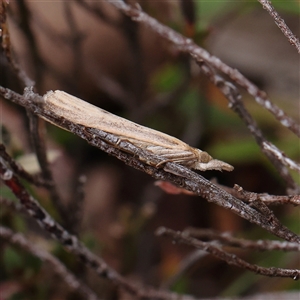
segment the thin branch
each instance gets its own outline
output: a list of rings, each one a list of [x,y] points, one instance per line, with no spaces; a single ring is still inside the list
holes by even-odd
[[[285,181],[288,187],[296,193],[299,191],[299,186],[295,182],[285,166],[287,165],[300,172],[300,165],[290,159],[281,151],[274,145],[267,141],[262,132],[259,128],[257,124],[250,114],[246,109],[241,100],[241,96],[235,86],[229,82],[225,81],[221,76],[214,74],[213,70],[206,65],[202,61],[198,63],[202,72],[210,79],[212,83],[216,85],[223,94],[225,95],[229,102],[230,107],[237,112],[240,117],[244,122],[260,147],[262,152],[264,153],[278,171],[281,176]],[[267,144],[270,147],[266,147]]]
[[[182,234],[186,234],[189,236],[199,239],[207,239],[210,241],[217,241],[219,244],[224,245],[246,249],[251,249],[259,251],[271,251],[275,250],[282,251],[300,251],[300,245],[296,243],[278,241],[274,240],[259,240],[253,241],[234,237],[228,232],[223,233],[215,230],[204,229],[194,228],[191,227],[184,230]]]
[[[78,280],[58,259],[49,253],[35,246],[28,240],[22,234],[13,232],[11,229],[1,226],[0,227],[0,237],[12,243],[29,252],[40,259],[42,261],[47,262],[51,264],[54,272],[60,276],[62,280],[66,282],[66,283],[72,291],[77,292],[87,299],[91,300],[95,300],[99,299],[95,293],[88,287]]]
[[[50,195],[53,202],[60,216],[64,216],[64,222],[68,223],[66,218],[67,216],[67,212],[65,207],[59,194],[55,183],[47,156],[47,151],[44,136],[45,124],[42,125],[43,129],[44,129],[42,135],[38,124],[41,120],[37,116],[33,114],[33,112],[26,110],[29,117],[30,125],[30,133],[31,141],[34,146],[35,151],[39,164],[41,168],[42,174],[44,180],[50,183],[49,188]]]
[[[74,15],[72,8],[73,3],[69,1],[63,1],[64,12],[65,18],[69,28],[70,33],[69,42],[70,40],[69,46],[72,52],[73,58],[72,56],[73,63],[72,67],[73,81],[72,79],[73,86],[71,87],[73,91],[79,92],[78,88],[80,84],[80,79],[79,74],[84,70],[83,57],[83,47],[82,41],[83,43],[84,36],[78,28]]]
[[[271,143],[267,141],[265,141],[262,143],[262,147],[267,151],[273,154],[273,156],[277,158],[277,160],[282,161],[280,162],[289,168],[294,170],[300,173],[300,164],[298,163],[297,163],[288,157],[287,156],[284,152],[279,149],[274,145]]]
[[[38,44],[35,36],[33,31],[31,27],[31,12],[27,5],[26,0],[21,0],[16,2],[17,7],[19,11],[19,27],[25,36],[27,41],[28,41],[28,45],[30,49],[29,53],[32,59],[35,63],[33,64],[34,70],[34,78],[36,82],[36,85],[39,89],[42,83],[44,74],[43,69],[44,65],[45,65],[43,60],[38,50]],[[32,86],[32,84],[26,84],[27,87]]]
[[[20,165],[13,159],[11,157],[6,151],[5,147],[1,142],[0,145],[0,156],[8,162],[10,166],[16,174],[23,178],[29,182],[36,186],[50,187],[51,186],[51,182],[46,181],[42,178],[39,176],[35,176],[30,174],[26,171],[25,171],[21,165]]]
[[[246,191],[240,186],[236,184],[235,184],[233,189],[231,189],[235,194],[238,198],[248,202],[249,203],[255,200],[259,200],[263,202],[268,205],[273,204],[287,204],[300,205],[300,195],[277,196],[273,195],[265,194],[260,194],[247,191]]]
[[[72,38],[68,34],[60,33],[55,29],[46,24],[44,19],[35,14],[34,15],[30,15],[30,19],[41,31],[44,35],[48,37],[51,41],[56,43],[60,46],[70,46],[72,43]],[[38,61],[40,67],[44,72],[48,72],[55,80],[61,84],[70,88],[75,86],[70,79],[70,78],[58,71],[52,66],[49,64],[45,64],[41,57],[40,57]],[[27,87],[32,87],[35,83],[29,78],[25,85]],[[19,26],[18,18],[14,15],[12,15],[11,18],[14,22],[16,26]],[[27,33],[21,28],[26,36],[27,38]],[[21,68],[19,72],[24,72]],[[36,54],[39,55],[39,53]]]
[[[18,77],[21,82],[26,86],[32,86],[34,83],[28,76],[23,69],[21,69],[19,65],[15,60],[13,56],[12,45],[11,46],[10,33],[7,21],[7,4],[5,1],[1,1],[0,6],[0,41],[1,47],[7,60]]]
[[[300,42],[299,40],[293,33],[287,25],[282,17],[280,16],[272,5],[271,1],[267,0],[258,0],[262,5],[264,9],[268,11],[268,12],[271,16],[274,19],[275,23],[286,37],[290,43],[292,45],[296,48],[299,54],[300,54]]]
[[[234,254],[229,253],[221,249],[210,242],[204,242],[197,239],[191,237],[184,233],[165,228],[166,227],[161,227],[157,229],[156,234],[159,236],[166,236],[170,237],[177,242],[186,244],[208,252],[214,256],[224,261],[230,265],[234,265],[241,268],[246,269],[250,271],[261,275],[273,277],[288,277],[298,280],[300,276],[300,270],[296,269],[289,269],[277,268],[273,267],[269,268],[262,267],[254,264],[251,264],[241,259]]]
[[[254,97],[255,101],[274,115],[276,119],[280,121],[282,125],[288,128],[300,138],[300,125],[290,117],[285,114],[284,111],[271,102],[266,93],[260,89],[245,77],[237,70],[230,67],[224,63],[218,58],[214,56],[196,44],[190,39],[185,37],[166,26],[160,23],[155,19],[148,15],[139,8],[133,7],[120,0],[105,0],[110,3],[125,14],[131,17],[134,21],[142,23],[163,38],[168,41],[180,51],[187,53],[197,61],[203,60],[212,66],[230,77],[235,82],[247,90],[248,93]]]
[[[31,142],[35,150],[39,164],[41,168],[44,181],[48,183],[48,187],[53,201],[61,216],[65,215],[65,209],[55,185],[49,163],[47,157],[47,153],[44,138],[44,123],[39,124],[39,120],[37,116],[33,114],[30,110],[27,110],[27,114],[29,119],[30,136]],[[36,39],[30,25],[31,14],[25,1],[23,0],[18,2],[18,7],[20,11],[20,17],[21,29],[26,36],[29,42],[30,50],[33,59],[36,63],[35,68],[35,75],[38,85],[41,84],[43,72],[42,71],[43,62],[38,51]],[[26,86],[28,91],[33,90],[33,82],[13,59],[11,53],[12,51],[10,41],[6,46],[5,54],[13,69],[17,74],[21,82]]]
[[[56,115],[49,110],[43,109],[43,98],[33,93],[30,98],[18,94],[6,88],[0,87],[0,94],[5,98],[29,109],[40,116],[44,117],[52,123],[73,133],[84,139],[90,144],[114,156],[129,165],[154,177],[155,179],[169,181],[180,187],[187,189],[204,198],[208,201],[214,203],[232,211],[232,212],[249,221],[288,241],[296,242],[300,243],[300,237],[278,222],[276,218],[268,218],[262,213],[251,207],[240,200],[234,197],[193,171],[175,163],[165,163],[164,170],[148,164],[145,162],[152,162],[158,164],[165,160],[161,157],[151,154],[147,151],[141,148],[136,147],[125,140],[120,141],[118,137],[98,129],[86,127],[78,124],[73,123],[68,120]],[[139,160],[140,156],[144,160]]]
[[[38,125],[40,120],[33,112],[27,109],[28,115],[30,115],[30,123],[31,139],[34,146],[38,161],[41,168],[43,177],[45,181],[50,182],[49,189],[50,195],[53,202],[61,217],[64,216],[64,221],[68,224],[67,216],[68,216],[66,208],[62,201],[55,184],[49,162],[48,161],[46,147],[45,143],[44,136],[45,125],[43,123],[43,130],[42,135]],[[32,88],[24,88],[24,97],[30,98],[32,92]]]

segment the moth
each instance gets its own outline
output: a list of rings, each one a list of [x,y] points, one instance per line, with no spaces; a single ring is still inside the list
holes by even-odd
[[[202,171],[210,170],[229,171],[233,171],[233,166],[220,160],[214,159],[206,152],[192,147],[180,140],[174,137],[147,127],[140,125],[128,120],[110,113],[102,109],[82,100],[63,91],[56,90],[47,92],[44,96],[44,108],[63,118],[76,124],[101,130],[105,132],[110,133],[118,137],[120,141],[123,140],[127,141],[139,148],[145,149],[155,155],[160,157],[164,160],[155,166],[158,166],[167,162],[174,162],[192,169],[196,169]],[[141,161],[144,158],[140,157]]]

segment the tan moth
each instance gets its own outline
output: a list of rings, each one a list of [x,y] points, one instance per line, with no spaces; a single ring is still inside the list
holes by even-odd
[[[116,136],[121,140],[126,140],[137,147],[145,149],[154,154],[163,158],[162,163],[173,162],[180,164],[189,168],[204,171],[209,170],[232,171],[234,167],[227,163],[213,158],[206,152],[192,147],[180,140],[174,137],[147,127],[140,125],[118,116],[112,114],[106,111],[80,99],[65,92],[57,90],[55,91],[50,91],[44,95],[45,104],[46,109],[67,120],[77,124],[92,128],[98,129]],[[141,161],[144,158],[140,157]]]

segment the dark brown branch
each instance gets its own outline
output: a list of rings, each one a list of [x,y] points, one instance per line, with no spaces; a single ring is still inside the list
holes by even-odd
[[[31,59],[36,63],[33,65],[34,69],[34,78],[36,82],[36,85],[39,89],[42,83],[44,74],[43,69],[44,65],[45,65],[43,60],[39,52],[38,48],[38,44],[35,36],[31,26],[31,12],[25,0],[21,0],[16,3],[18,10],[19,16],[18,14],[19,20],[19,27],[25,36],[28,43],[30,49],[29,54],[31,55]],[[26,84],[27,87],[32,86],[32,84]]]
[[[49,253],[35,246],[21,234],[13,232],[11,229],[1,226],[0,227],[0,237],[21,248],[29,252],[43,261],[48,263],[52,265],[53,271],[59,275],[63,281],[67,282],[66,283],[72,291],[77,292],[82,295],[85,299],[94,300],[99,299],[93,291],[82,283],[55,257]]]
[[[20,68],[19,64],[14,60],[13,54],[12,47],[10,39],[10,34],[7,21],[7,4],[5,1],[1,1],[0,6],[0,28],[1,32],[0,37],[0,41],[1,47],[6,58],[9,63],[21,82],[22,82],[24,86],[32,86],[34,83],[27,75],[24,70]]]
[[[190,39],[185,37],[166,26],[160,23],[155,19],[148,15],[139,8],[133,7],[120,0],[105,0],[110,3],[125,14],[131,17],[134,21],[139,22],[145,25],[167,41],[171,42],[173,46],[177,47],[177,49],[185,53],[187,53],[197,61],[203,60],[215,68],[219,70],[231,78],[235,82],[242,87],[247,90],[248,93],[254,97],[255,101],[274,115],[276,119],[280,121],[282,125],[288,128],[298,136],[300,137],[300,125],[290,117],[285,114],[284,111],[271,102],[266,93],[261,90],[246,78],[237,70],[230,67],[224,63],[218,58],[210,54],[205,50],[197,45]]]
[[[300,54],[300,42],[299,40],[293,33],[287,25],[284,20],[277,12],[273,6],[272,7],[271,1],[267,0],[258,0],[262,5],[264,9],[266,9],[270,15],[271,15],[274,20],[275,23],[286,37],[290,43],[292,45],[296,48],[299,54]]]
[[[64,12],[69,29],[70,33],[69,38],[69,46],[73,56],[72,58],[73,62],[72,70],[73,78],[71,81],[74,85],[70,88],[78,94],[78,88],[80,85],[79,78],[78,74],[84,70],[82,44],[84,36],[78,28],[74,15],[72,8],[73,3],[69,1],[63,1]]]
[[[246,269],[250,271],[261,275],[273,277],[288,277],[298,280],[300,276],[300,270],[296,269],[287,269],[271,267],[272,268],[267,268],[252,264],[249,263],[241,259],[234,254],[229,253],[216,246],[210,242],[204,242],[197,239],[191,237],[184,233],[165,228],[166,227],[161,227],[155,232],[159,236],[166,236],[170,237],[177,242],[186,244],[203,250],[222,260],[231,265],[234,265],[241,268]]]
[[[43,121],[42,126],[42,133],[39,125],[40,119],[31,111],[27,109],[28,115],[30,116],[29,121],[30,119],[30,127],[32,144],[34,145],[36,155],[40,166],[42,171],[42,175],[44,180],[50,183],[49,190],[53,203],[61,216],[64,216],[64,222],[68,223],[67,215],[68,216],[66,208],[62,201],[55,184],[48,160],[46,147],[44,137],[45,125]],[[24,97],[31,98],[32,88],[25,88],[24,93]]]
[[[31,112],[27,113],[32,115],[29,117],[30,123],[31,139],[34,146],[36,155],[40,166],[42,171],[42,175],[44,180],[50,183],[49,188],[50,195],[53,202],[58,211],[61,216],[67,216],[66,212],[67,212],[65,207],[59,194],[55,184],[49,162],[47,156],[47,151],[44,137],[45,125],[43,121],[42,128],[43,126],[43,131],[42,135],[38,123],[42,121],[35,115]],[[67,220],[64,218],[65,222]]]
[[[203,240],[203,239],[207,239],[210,241],[217,241],[219,244],[233,247],[237,247],[245,249],[251,249],[259,251],[271,251],[275,250],[282,251],[300,251],[300,245],[296,243],[292,243],[284,241],[284,242],[273,240],[263,240],[253,241],[234,237],[228,232],[223,233],[215,230],[191,228],[184,229],[183,233],[195,238]]]
[[[146,151],[131,144],[126,141],[120,141],[118,137],[94,128],[88,128],[79,124],[75,124],[52,113],[44,110],[42,104],[37,104],[35,99],[40,99],[38,95],[32,94],[32,98],[28,99],[8,89],[0,87],[0,94],[5,98],[29,109],[40,116],[44,116],[54,124],[71,132],[77,135],[92,145],[116,157],[131,166],[150,175],[156,179],[161,180],[169,181],[177,186],[182,187],[204,198],[208,201],[229,209],[234,213],[251,222],[288,241],[300,243],[300,237],[281,224],[274,218],[268,218],[262,213],[229,194],[220,188],[196,173],[180,165],[173,163],[168,163],[163,167],[166,169],[159,169],[149,165],[143,161],[139,160],[138,157],[142,157],[147,161],[160,163],[164,160],[158,156],[152,155]],[[136,155],[128,154],[135,153]]]

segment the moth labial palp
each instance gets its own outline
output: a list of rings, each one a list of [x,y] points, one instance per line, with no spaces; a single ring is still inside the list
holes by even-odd
[[[159,167],[168,162],[172,162],[180,164],[189,168],[204,171],[208,170],[233,171],[233,166],[220,160],[214,159],[206,152],[190,146],[179,139],[153,129],[140,125],[128,120],[110,113],[104,110],[67,93],[62,91],[50,91],[44,95],[45,102],[44,105],[46,109],[59,116],[73,123],[87,127],[91,129],[99,130],[114,135],[117,139],[115,146],[120,147],[122,141],[127,141],[136,147],[147,151],[163,159],[160,163],[148,161],[147,163]],[[43,116],[47,121],[51,122],[47,117]],[[140,160],[145,160],[143,157],[139,156]],[[128,149],[122,149],[128,152]]]

